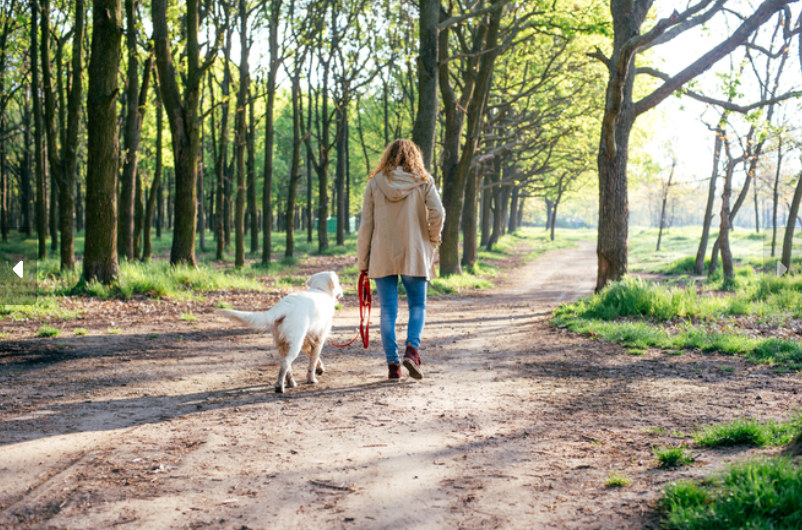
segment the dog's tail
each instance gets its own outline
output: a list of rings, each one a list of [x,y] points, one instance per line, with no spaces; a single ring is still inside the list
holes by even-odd
[[[225,316],[232,320],[240,323],[251,330],[258,331],[265,331],[271,328],[276,316],[274,311],[270,311],[262,313],[247,312],[225,309],[216,309],[217,313]]]

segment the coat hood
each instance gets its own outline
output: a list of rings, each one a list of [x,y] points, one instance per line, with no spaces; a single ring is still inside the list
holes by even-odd
[[[408,196],[414,189],[425,184],[427,181],[403,170],[401,167],[398,167],[392,171],[389,178],[385,175],[383,171],[377,173],[374,177],[381,191],[390,202],[397,202],[402,200]]]

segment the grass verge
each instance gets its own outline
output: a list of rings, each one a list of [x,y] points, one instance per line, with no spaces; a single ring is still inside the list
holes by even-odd
[[[671,530],[706,530],[714,528],[718,530],[763,529],[786,530],[802,528],[802,470],[788,458],[776,457],[741,462],[730,467],[723,473],[708,481],[680,481],[666,487],[659,504],[664,516],[664,527]]]
[[[795,411],[786,422],[776,422],[772,420],[762,421],[746,418],[739,418],[732,421],[709,426],[693,435],[697,446],[711,448],[747,444],[760,447],[771,446],[783,446],[789,444],[798,434],[802,434],[802,411]]]

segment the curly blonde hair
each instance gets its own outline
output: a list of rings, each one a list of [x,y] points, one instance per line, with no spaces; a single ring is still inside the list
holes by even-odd
[[[384,150],[380,161],[368,177],[368,181],[380,172],[384,173],[385,177],[389,177],[390,173],[397,167],[401,167],[405,172],[413,174],[417,178],[428,181],[429,175],[425,168],[421,151],[415,143],[405,139],[396,139],[388,145]]]

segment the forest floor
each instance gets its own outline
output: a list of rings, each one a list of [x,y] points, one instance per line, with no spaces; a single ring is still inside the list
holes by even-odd
[[[105,306],[102,325],[124,328],[120,334],[6,341],[0,363],[0,528],[230,528],[234,529],[311,528],[567,528],[600,529],[653,528],[660,524],[654,505],[664,482],[705,475],[729,462],[755,454],[777,453],[775,449],[732,448],[694,451],[697,464],[677,470],[657,469],[652,446],[687,443],[695,427],[743,416],[782,419],[802,402],[797,377],[735,357],[688,352],[678,357],[650,349],[640,356],[629,356],[624,348],[550,327],[548,319],[555,306],[591,294],[595,278],[595,244],[581,241],[576,248],[554,251],[512,271],[495,288],[472,295],[430,300],[422,353],[426,378],[389,384],[377,331],[372,333],[370,350],[323,348],[327,371],[316,386],[301,385],[280,396],[272,392],[278,364],[271,337],[235,328],[212,313],[215,298],[191,308],[199,320],[185,323],[176,317],[181,308],[155,311],[164,302],[141,300],[119,302],[118,316]],[[353,298],[335,315],[334,341],[350,338],[358,318]],[[227,296],[236,309],[265,309],[276,301],[262,292]],[[616,470],[633,480],[629,487],[606,488],[605,479]],[[296,360],[296,372],[303,372],[305,360]],[[100,319],[91,310],[83,319]]]

